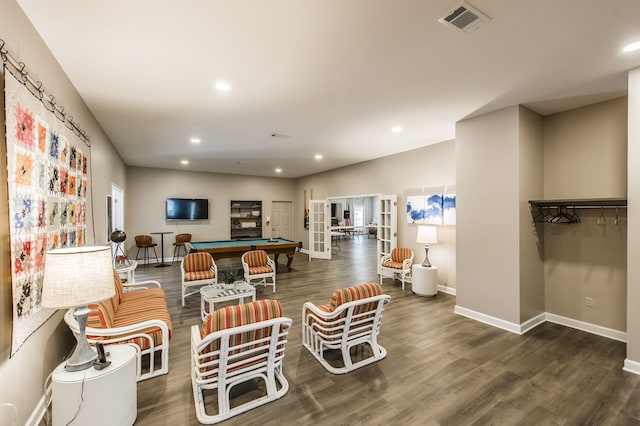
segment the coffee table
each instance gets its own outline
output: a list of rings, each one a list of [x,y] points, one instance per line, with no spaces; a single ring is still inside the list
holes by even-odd
[[[216,284],[205,286],[200,288],[201,300],[201,317],[203,321],[208,313],[213,312],[215,303],[236,300],[243,304],[245,298],[250,297],[252,301],[256,301],[256,294],[255,287],[244,281],[237,281],[227,289],[226,284]]]

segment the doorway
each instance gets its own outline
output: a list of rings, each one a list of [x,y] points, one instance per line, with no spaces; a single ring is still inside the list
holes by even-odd
[[[124,190],[118,186],[112,183],[112,192],[111,196],[112,202],[112,213],[111,224],[112,230],[124,230]],[[110,234],[106,236],[109,238]]]
[[[293,215],[292,202],[272,201],[271,233],[271,237],[278,237],[286,239],[290,239],[293,231]]]

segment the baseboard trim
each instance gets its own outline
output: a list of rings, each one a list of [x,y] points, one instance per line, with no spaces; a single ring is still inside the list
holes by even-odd
[[[625,343],[627,342],[626,332],[620,331],[573,319],[550,313],[546,313],[546,320],[550,322],[569,327],[597,335],[605,337]]]
[[[449,287],[445,285],[438,284],[437,289],[439,290],[437,291],[443,292],[450,295],[456,296],[456,288],[450,287]]]
[[[638,375],[640,375],[640,362],[633,361],[627,358],[624,362],[623,371],[624,371]]]
[[[542,313],[520,324],[513,323],[456,305],[454,309],[454,313],[518,334],[523,334],[542,324],[546,321],[576,329],[625,343],[627,342],[626,333],[621,331],[612,329],[550,313]]]
[[[480,322],[518,334],[522,334],[520,330],[520,325],[494,317],[456,305],[454,309],[454,313],[476,320]]]
[[[36,426],[41,425],[44,419],[47,410],[46,395],[43,395],[34,409],[30,416],[25,423],[25,426]]]

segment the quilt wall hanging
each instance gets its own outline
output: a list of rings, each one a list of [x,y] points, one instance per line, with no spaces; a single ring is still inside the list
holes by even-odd
[[[53,314],[55,310],[41,308],[41,294],[45,251],[57,248],[86,245],[87,229],[89,178],[89,148],[56,116],[57,108],[51,104],[51,111],[19,81],[5,65],[5,103],[7,168],[13,307],[13,320],[11,353],[12,357],[29,336]]]

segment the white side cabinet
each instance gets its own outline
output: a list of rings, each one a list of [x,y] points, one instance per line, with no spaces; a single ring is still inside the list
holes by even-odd
[[[419,296],[435,296],[437,293],[437,276],[438,268],[434,266],[429,267],[425,267],[420,264],[412,264],[412,291]]]
[[[112,361],[110,365],[102,370],[97,370],[92,367],[85,370],[73,372],[65,371],[63,363],[56,367],[52,375],[52,417],[54,426],[71,424],[96,426],[101,425],[133,425],[137,416],[136,348],[125,344],[105,346],[105,352],[109,353],[107,360]]]

